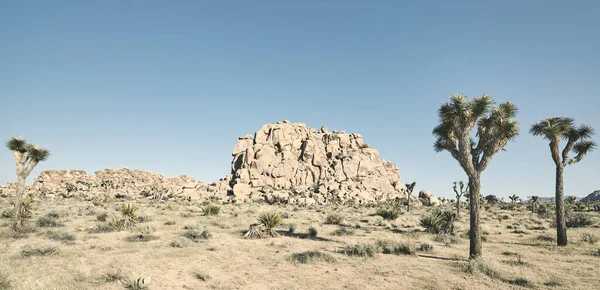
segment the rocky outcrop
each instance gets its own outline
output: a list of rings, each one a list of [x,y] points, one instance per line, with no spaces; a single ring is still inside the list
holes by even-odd
[[[67,197],[79,194],[87,194],[116,193],[130,195],[134,196],[139,195],[148,196],[157,193],[167,194],[168,193],[186,196],[193,196],[199,191],[207,190],[201,182],[197,182],[192,178],[183,175],[173,178],[165,178],[160,174],[148,171],[138,170],[134,170],[126,168],[119,168],[117,169],[107,169],[96,171],[94,176],[88,174],[82,170],[51,170],[43,171],[35,180],[33,184],[29,187],[29,191],[49,196],[60,196]]]
[[[346,202],[357,204],[368,204],[395,198],[407,201],[408,195],[396,165],[388,161],[382,160],[377,150],[364,143],[361,135],[334,131],[329,131],[325,125],[318,130],[301,123],[292,123],[287,120],[277,123],[264,125],[253,135],[246,135],[239,138],[232,151],[231,172],[223,178],[207,185],[186,176],[167,178],[154,172],[124,168],[99,170],[92,176],[81,170],[50,170],[42,172],[35,180],[34,184],[28,187],[29,191],[51,197],[56,196],[68,197],[76,195],[119,194],[134,197],[149,197],[167,195],[173,197],[183,197],[188,199],[211,198],[215,197],[226,202],[243,202],[258,201],[275,202],[305,205]],[[411,196],[411,203],[415,205],[437,205],[444,202],[439,200],[426,191],[422,191],[419,197]],[[9,184],[4,187],[4,193],[10,193],[15,187]]]
[[[240,137],[232,152],[233,160],[231,164],[232,174],[230,185],[235,198],[240,200],[259,199],[267,192],[286,191],[295,191],[296,195],[319,200],[327,197],[345,200],[351,199],[361,203],[367,203],[391,197],[400,197],[405,195],[404,189],[398,169],[393,163],[381,159],[377,150],[364,143],[361,135],[334,131],[330,133],[324,125],[319,131],[302,123],[282,122],[264,125],[253,135],[247,135]]]
[[[596,190],[580,200],[582,202],[591,202],[600,201],[600,190]]]

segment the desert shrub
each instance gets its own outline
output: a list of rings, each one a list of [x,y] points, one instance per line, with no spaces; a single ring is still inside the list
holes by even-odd
[[[308,230],[309,237],[314,238],[316,238],[318,234],[318,229],[316,227],[312,227],[312,225]]]
[[[212,238],[212,234],[210,230],[209,230],[207,226],[204,226],[203,230],[201,230],[197,227],[193,228],[190,228],[185,232],[183,236],[187,238],[196,243],[200,241],[200,240],[204,240]]]
[[[426,232],[437,234],[453,234],[455,229],[454,222],[456,216],[454,212],[449,211],[445,211],[435,210],[430,214],[421,218],[420,223],[421,226],[424,227]]]
[[[512,231],[511,232],[511,233],[518,234],[527,234],[529,233],[525,231],[520,229],[516,229]]]
[[[518,253],[507,251],[505,251],[501,253],[502,255],[509,256],[517,256],[518,254]]]
[[[439,234],[435,236],[433,240],[436,242],[442,243],[447,247],[453,244],[458,244],[459,242],[459,240],[454,236],[447,234]]]
[[[47,215],[45,216],[39,217],[37,221],[36,222],[36,226],[39,227],[60,227],[64,226],[57,218],[51,217]]]
[[[375,215],[380,216],[384,219],[387,220],[394,220],[398,218],[401,214],[403,214],[402,210],[400,206],[396,206],[390,205],[392,206],[383,206],[378,208],[375,214]]]
[[[199,272],[194,273],[194,275],[197,279],[202,281],[206,281],[210,279],[210,275],[208,273],[201,271],[197,271]]]
[[[279,226],[283,221],[283,217],[281,213],[277,212],[265,212],[260,215],[258,219],[259,223],[265,227],[266,233],[268,235],[272,237],[275,237],[279,235],[275,230],[275,228]]]
[[[354,235],[355,231],[354,229],[346,227],[340,227],[332,233],[332,235],[339,236],[345,236]]]
[[[556,241],[557,240],[553,237],[546,235],[539,235],[536,239],[541,242],[550,242],[552,243]]]
[[[4,210],[0,213],[0,217],[8,219],[11,219],[13,216],[13,210],[9,208]]]
[[[328,214],[326,218],[324,223],[327,224],[338,225],[344,221],[344,217],[341,214],[337,213],[330,213],[332,214]]]
[[[551,287],[561,287],[565,285],[561,282],[556,280],[550,280],[552,281],[544,282],[543,284],[544,286]]]
[[[427,252],[429,253],[434,251],[434,246],[428,243],[424,243],[419,246],[418,250],[423,252]]]
[[[180,248],[184,248],[190,246],[192,242],[191,243],[190,239],[180,237],[176,239],[169,244],[171,247]]]
[[[219,215],[221,211],[221,207],[218,205],[210,204],[203,206],[202,210],[205,216],[206,215]]]
[[[158,237],[150,234],[137,234],[139,235],[135,235],[127,237],[125,240],[129,242],[146,242],[158,239]]]
[[[99,214],[96,217],[97,221],[105,222],[108,218],[108,214],[105,212],[103,212]]]
[[[123,280],[125,277],[122,270],[120,269],[116,269],[118,270],[112,270],[101,276],[101,279],[105,281],[106,282],[114,282]]]
[[[296,263],[300,263],[304,264],[321,261],[324,262],[332,263],[336,261],[335,258],[330,255],[329,254],[317,251],[306,251],[308,252],[295,253],[291,255],[288,259],[290,261]]]
[[[45,236],[49,239],[57,241],[64,243],[69,243],[74,242],[76,238],[75,235],[66,232],[60,231],[46,231]]]
[[[463,262],[458,264],[459,269],[465,273],[474,274],[478,272],[479,272],[487,276],[492,279],[502,279],[502,277],[501,273],[492,268],[488,265],[480,261],[474,261],[470,262]]]
[[[150,281],[150,277],[147,277],[143,278],[131,278],[123,281],[123,284],[126,289],[135,290],[139,290],[148,289]]]
[[[598,242],[599,240],[598,236],[594,235],[595,234],[588,232],[586,232],[582,234],[581,240],[584,242],[586,242],[592,245]]]
[[[406,255],[416,255],[416,245],[411,242],[397,242],[386,240],[381,240],[376,243],[381,252],[385,254]]]
[[[93,234],[98,233],[106,233],[115,231],[115,228],[112,226],[110,225],[100,224],[92,227],[88,232]]]
[[[593,218],[590,215],[582,213],[573,213],[567,212],[566,217],[566,224],[568,228],[579,228],[588,227],[594,224]]]
[[[27,244],[21,248],[20,255],[24,258],[34,256],[49,256],[57,254],[59,252],[59,248],[57,246],[50,244]]]
[[[376,245],[364,244],[356,244],[354,245],[346,245],[340,252],[345,255],[350,256],[358,256],[367,258],[368,257],[374,257],[379,251],[378,247]]]
[[[528,279],[524,278],[519,278],[512,280],[508,280],[506,281],[510,284],[516,285],[527,288],[532,288],[535,286],[533,282]]]
[[[12,281],[8,276],[3,273],[0,272],[0,290],[7,290],[12,289]]]
[[[177,223],[175,221],[171,220],[167,221],[163,224],[166,225],[174,225]]]
[[[294,233],[296,228],[295,229],[295,224],[289,224],[288,227],[288,232],[289,234],[293,234]]]

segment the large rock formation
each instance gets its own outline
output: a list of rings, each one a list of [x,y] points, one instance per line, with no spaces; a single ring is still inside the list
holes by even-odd
[[[125,168],[99,170],[92,176],[81,170],[50,170],[42,172],[35,180],[34,184],[28,187],[29,191],[47,196],[60,196],[67,197],[77,195],[91,196],[105,193],[147,197],[165,194],[193,199],[212,197],[217,197],[226,201],[244,202],[260,200],[298,204],[322,204],[332,202],[372,203],[382,200],[399,197],[406,199],[407,195],[397,167],[392,163],[381,159],[377,150],[364,143],[361,135],[334,131],[330,133],[324,125],[320,130],[309,128],[304,124],[284,121],[274,124],[265,124],[253,135],[242,136],[235,145],[232,154],[231,173],[224,178],[207,185],[186,176],[167,178],[157,173]],[[8,184],[0,188],[9,194],[14,190],[14,185]],[[436,202],[427,200],[427,204],[435,204]]]
[[[235,198],[243,200],[256,199],[261,193],[281,191],[293,191],[302,195],[309,193],[306,197],[315,199],[320,202],[326,197],[370,203],[381,199],[404,196],[405,192],[398,169],[393,163],[381,159],[377,150],[364,143],[361,135],[334,131],[329,133],[324,125],[319,131],[300,123],[281,122],[264,125],[253,135],[241,136],[233,149],[232,174],[231,184]]]

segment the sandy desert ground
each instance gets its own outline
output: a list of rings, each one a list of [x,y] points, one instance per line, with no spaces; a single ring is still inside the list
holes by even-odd
[[[289,205],[247,204],[224,204],[219,215],[205,215],[199,202],[112,201],[97,205],[78,199],[42,199],[35,201],[29,221],[31,233],[19,235],[11,234],[9,218],[0,219],[0,289],[138,289],[135,281],[140,278],[147,278],[147,289],[522,289],[599,289],[600,252],[592,237],[600,237],[598,226],[569,229],[570,244],[566,247],[554,246],[555,229],[551,228],[551,216],[541,217],[528,211],[524,205],[513,210],[492,206],[483,211],[484,257],[480,262],[467,263],[469,243],[466,234],[468,227],[468,212],[464,208],[455,236],[440,236],[423,232],[419,219],[433,209],[426,207],[416,208],[390,221],[374,215],[376,208],[355,206],[329,206],[301,207]],[[285,217],[278,229],[279,237],[260,239],[244,239],[243,234],[262,212],[279,211]],[[129,229],[105,232],[112,215],[120,216],[120,205],[126,202],[137,204],[139,223]],[[374,249],[377,243],[399,245],[402,250],[395,254],[387,254]],[[11,207],[7,199],[0,199],[0,211]],[[205,239],[200,234],[206,225],[212,237]],[[316,236],[309,236],[309,227],[317,231]],[[589,213],[597,219],[599,213]]]

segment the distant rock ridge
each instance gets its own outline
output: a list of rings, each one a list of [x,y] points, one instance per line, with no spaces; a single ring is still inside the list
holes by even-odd
[[[81,170],[44,170],[27,189],[31,192],[51,197],[55,196],[66,197],[81,195],[91,196],[108,193],[129,195],[133,197],[151,197],[158,193],[190,199],[216,197],[226,202],[246,202],[257,201],[278,202],[296,204],[324,204],[332,202],[350,202],[358,204],[372,203],[394,198],[407,198],[407,194],[397,166],[389,161],[382,160],[377,150],[364,143],[361,135],[335,131],[329,132],[325,125],[318,130],[308,127],[302,123],[292,123],[286,120],[277,123],[264,125],[252,135],[246,135],[239,138],[232,151],[231,173],[208,185],[184,175],[172,178],[166,178],[162,175],[154,172],[124,168],[99,170],[92,176]],[[428,205],[436,205],[440,203],[430,192],[421,194],[421,200],[415,196],[413,205],[418,206],[422,203]],[[9,184],[0,187],[4,192],[10,194],[14,189],[14,184]]]
[[[585,202],[591,202],[600,201],[600,190],[595,190],[595,191],[591,193],[585,197],[580,200],[580,201]]]

